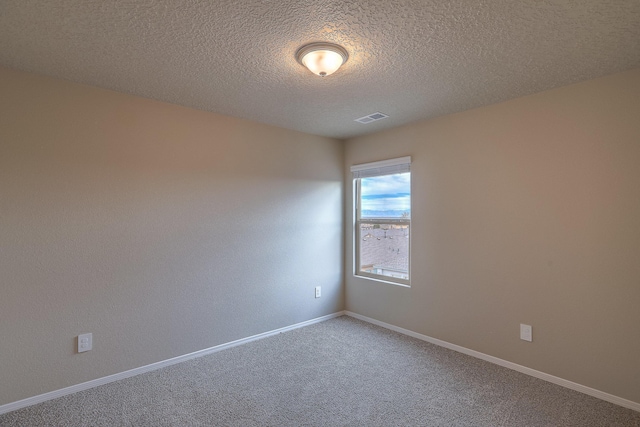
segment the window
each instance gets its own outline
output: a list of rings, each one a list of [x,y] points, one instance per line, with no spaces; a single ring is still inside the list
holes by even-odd
[[[408,285],[410,280],[410,241],[411,219],[410,157],[389,160],[352,166],[351,170],[353,174],[355,195],[355,225],[354,229],[355,251],[355,275]]]

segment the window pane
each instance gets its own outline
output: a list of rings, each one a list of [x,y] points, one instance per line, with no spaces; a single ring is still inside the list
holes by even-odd
[[[409,224],[374,224],[362,222],[359,228],[360,262],[360,271],[408,280],[409,278]]]
[[[398,174],[379,176],[367,178],[361,178],[361,218],[410,218],[410,173],[401,173]]]

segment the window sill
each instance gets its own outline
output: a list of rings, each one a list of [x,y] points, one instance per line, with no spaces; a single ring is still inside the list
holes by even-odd
[[[388,280],[380,279],[380,278],[363,275],[357,274],[353,274],[353,277],[361,279],[367,280],[394,285],[399,286],[405,288],[411,288],[411,287],[410,283],[402,283]]]

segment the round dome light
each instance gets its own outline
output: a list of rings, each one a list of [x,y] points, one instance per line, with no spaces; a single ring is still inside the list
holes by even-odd
[[[341,65],[347,61],[348,57],[347,51],[342,47],[338,45],[330,43],[311,43],[299,48],[296,53],[296,58],[298,62],[306,67],[315,74],[322,77],[328,76],[338,70]]]

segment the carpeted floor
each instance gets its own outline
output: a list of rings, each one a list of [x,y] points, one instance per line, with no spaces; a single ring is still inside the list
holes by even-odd
[[[504,368],[344,316],[196,359],[33,406],[0,416],[0,426],[365,426],[640,426],[640,413]]]

